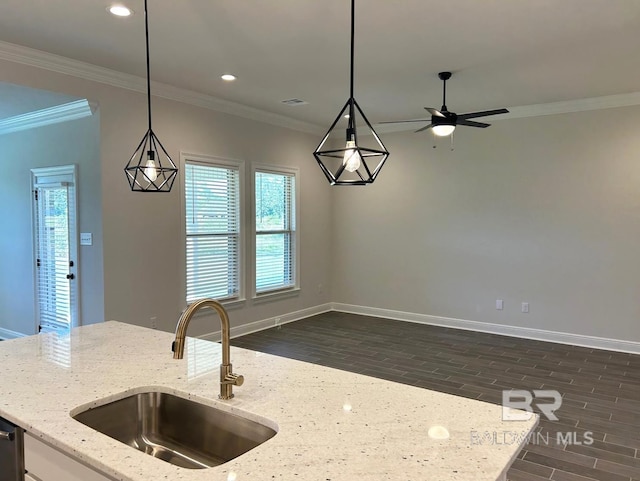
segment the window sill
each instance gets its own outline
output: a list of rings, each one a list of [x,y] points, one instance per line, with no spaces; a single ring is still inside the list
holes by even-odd
[[[253,304],[257,304],[279,300],[298,296],[301,290],[299,287],[289,288],[291,289],[273,291],[260,294],[256,294],[252,299]]]
[[[242,298],[240,299],[232,299],[219,301],[226,310],[232,310],[244,307],[246,303],[246,299]],[[195,313],[193,317],[197,319],[209,316],[215,312],[206,308]]]
[[[221,301],[221,303],[225,309],[230,310],[236,309],[239,308],[244,307],[246,303],[246,299],[242,298],[238,299],[234,299],[225,301]]]

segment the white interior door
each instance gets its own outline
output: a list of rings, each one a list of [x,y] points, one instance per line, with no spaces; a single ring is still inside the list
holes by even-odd
[[[76,176],[75,165],[48,168],[32,169],[34,204],[35,295],[37,331],[44,332],[64,330],[79,325],[78,310],[79,301],[77,273],[78,271],[76,209]]]

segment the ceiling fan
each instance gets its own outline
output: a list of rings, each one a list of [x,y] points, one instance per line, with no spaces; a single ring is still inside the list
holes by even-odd
[[[431,119],[413,119],[407,120],[379,122],[382,124],[416,122],[425,122],[430,120],[431,123],[415,131],[416,133],[431,129],[436,136],[447,136],[453,133],[457,125],[481,128],[485,128],[490,126],[490,124],[469,120],[474,118],[483,117],[500,114],[504,114],[510,112],[505,108],[492,110],[467,113],[459,115],[448,110],[446,104],[446,81],[452,77],[452,72],[441,72],[437,75],[443,82],[443,103],[440,110],[429,107],[424,107],[431,115]]]

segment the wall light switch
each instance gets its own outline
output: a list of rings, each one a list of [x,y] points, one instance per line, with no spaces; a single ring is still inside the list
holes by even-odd
[[[528,313],[529,311],[529,303],[527,302],[523,302],[521,307],[522,313]]]
[[[496,302],[496,309],[499,310],[503,310],[503,300],[501,299],[497,299]]]
[[[89,246],[92,245],[92,233],[81,233],[80,236],[80,245],[85,245]]]

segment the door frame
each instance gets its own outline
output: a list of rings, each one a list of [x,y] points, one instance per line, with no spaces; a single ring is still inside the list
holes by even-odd
[[[37,225],[37,208],[34,195],[38,185],[44,185],[49,184],[53,185],[61,183],[59,176],[71,176],[72,179],[70,183],[73,187],[73,205],[69,213],[69,218],[73,217],[73,235],[69,235],[69,257],[74,263],[73,267],[69,267],[69,272],[75,275],[73,282],[75,296],[72,295],[70,300],[71,316],[70,328],[81,326],[80,310],[79,247],[79,233],[77,168],[76,164],[65,165],[30,169],[31,173],[31,181],[30,190],[32,205],[31,213],[32,217],[32,248],[33,254],[32,261],[34,297],[34,332],[39,334],[40,320],[40,309],[38,295],[38,267],[36,261],[38,256]]]

